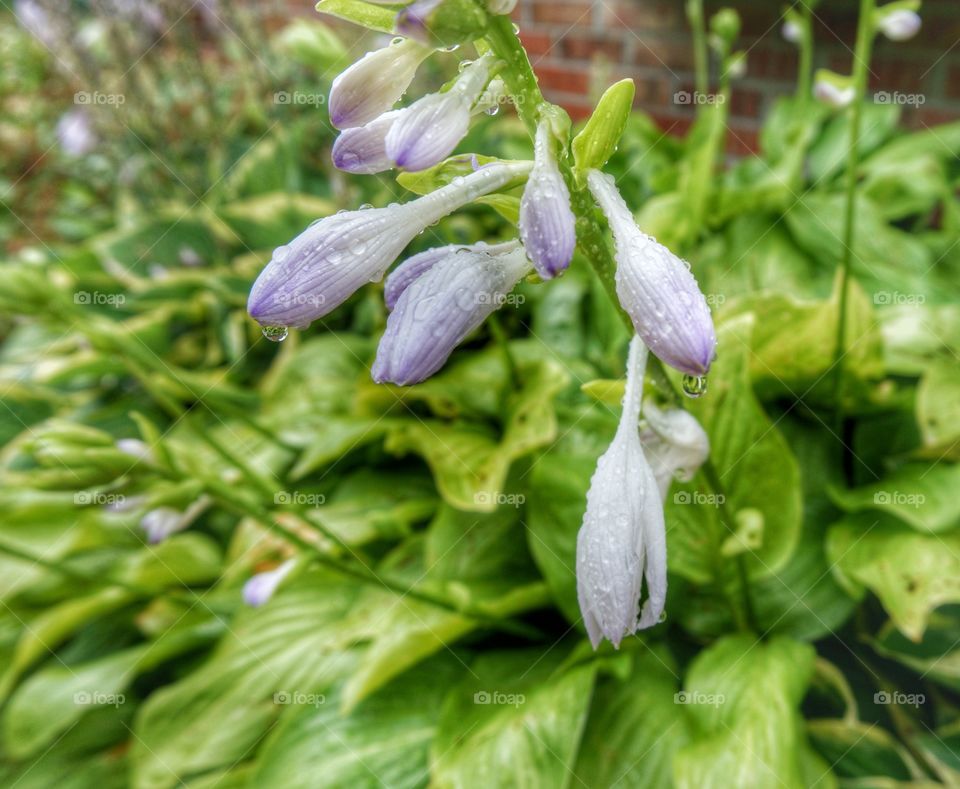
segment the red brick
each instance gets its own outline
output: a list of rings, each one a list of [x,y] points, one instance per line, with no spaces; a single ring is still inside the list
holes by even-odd
[[[692,70],[694,65],[692,48],[687,40],[667,39],[656,34],[650,35],[645,33],[640,35],[634,43],[634,61],[636,65],[662,68],[666,67],[672,70]]]
[[[561,49],[564,57],[575,60],[591,60],[597,56],[602,56],[608,60],[615,62],[621,62],[624,46],[622,41],[615,38],[603,36],[577,35],[572,34],[563,37],[560,41]]]
[[[727,153],[736,156],[744,156],[756,152],[759,148],[758,130],[754,127],[749,127],[736,124],[730,124],[727,139]]]
[[[536,0],[533,9],[533,18],[536,23],[574,25],[588,25],[591,19],[592,3],[580,1],[572,2],[563,2],[559,0]]]
[[[541,56],[550,51],[553,45],[553,38],[549,34],[524,31],[521,30],[519,36],[525,48],[530,56]]]
[[[586,71],[572,66],[568,67],[547,65],[540,64],[535,69],[541,88],[560,90],[570,93],[587,94],[590,86],[589,75]]]

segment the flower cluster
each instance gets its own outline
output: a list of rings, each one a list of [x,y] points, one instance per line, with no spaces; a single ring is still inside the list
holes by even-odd
[[[594,475],[578,547],[579,600],[593,645],[603,636],[618,644],[624,635],[659,621],[665,599],[666,569],[662,493],[677,468],[694,469],[706,458],[706,436],[683,412],[662,414],[652,404],[645,442],[653,464],[645,457],[638,426],[646,349],[686,376],[705,377],[715,355],[716,339],[709,307],[687,264],[638,228],[612,177],[601,172],[620,136],[633,100],[633,86],[619,83],[610,89],[584,130],[571,142],[569,118],[535,91],[519,96],[517,87],[534,81],[527,62],[497,47],[498,38],[485,32],[493,27],[516,42],[515,33],[500,15],[512,9],[512,2],[487,2],[474,36],[478,58],[465,62],[445,88],[398,107],[421,63],[456,31],[463,0],[418,0],[397,13],[393,29],[403,35],[360,59],[334,80],[328,104],[332,123],[341,131],[331,153],[335,166],[349,173],[375,173],[388,170],[431,171],[423,180],[436,185],[433,191],[403,204],[341,212],[314,223],[287,245],[277,249],[250,291],[248,310],[270,339],[284,339],[288,327],[303,328],[337,308],[366,283],[380,281],[411,241],[439,219],[483,196],[498,192],[517,202],[517,237],[503,243],[441,246],[410,257],[394,269],[385,282],[384,297],[389,315],[371,372],[377,383],[416,384],[439,371],[456,347],[502,305],[521,280],[546,281],[562,275],[573,261],[580,223],[596,228],[595,205],[605,214],[615,242],[616,293],[637,334],[631,344],[628,389],[620,429]],[[472,118],[506,93],[520,107],[533,137],[533,161],[506,161],[469,155],[449,158],[468,132]],[[645,577],[648,598],[638,619],[637,609]],[[527,68],[529,82],[517,78],[517,71]]]

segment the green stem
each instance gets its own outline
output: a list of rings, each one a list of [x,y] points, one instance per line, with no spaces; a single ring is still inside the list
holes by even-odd
[[[692,30],[694,55],[695,79],[695,90],[702,96],[707,96],[709,84],[709,55],[707,43],[703,6],[703,0],[688,0],[686,7],[687,18]]]
[[[802,38],[800,44],[800,56],[797,95],[801,106],[805,106],[810,102],[812,95],[813,43],[812,9],[807,3],[801,3],[799,10],[802,20]]]
[[[861,0],[853,69],[853,85],[855,94],[850,111],[850,137],[846,176],[846,195],[841,269],[842,273],[834,361],[835,432],[840,435],[844,419],[844,366],[849,285],[852,271],[853,246],[856,240],[856,195],[860,150],[860,137],[865,93],[875,30],[874,21],[875,0]]]

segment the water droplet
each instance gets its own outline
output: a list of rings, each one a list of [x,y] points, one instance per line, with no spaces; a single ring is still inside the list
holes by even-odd
[[[288,328],[284,326],[265,326],[261,328],[263,336],[268,340],[272,342],[281,342],[287,338],[288,334]]]
[[[708,386],[706,376],[699,376],[685,375],[682,380],[682,390],[688,397],[695,398],[702,397],[707,391]]]

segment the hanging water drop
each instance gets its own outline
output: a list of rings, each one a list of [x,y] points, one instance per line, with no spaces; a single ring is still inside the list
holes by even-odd
[[[707,380],[706,376],[701,376],[685,375],[682,380],[682,390],[688,397],[695,398],[702,397],[707,391]]]
[[[284,326],[265,326],[261,328],[263,336],[268,340],[272,342],[281,342],[287,338],[288,334],[288,328]]]

